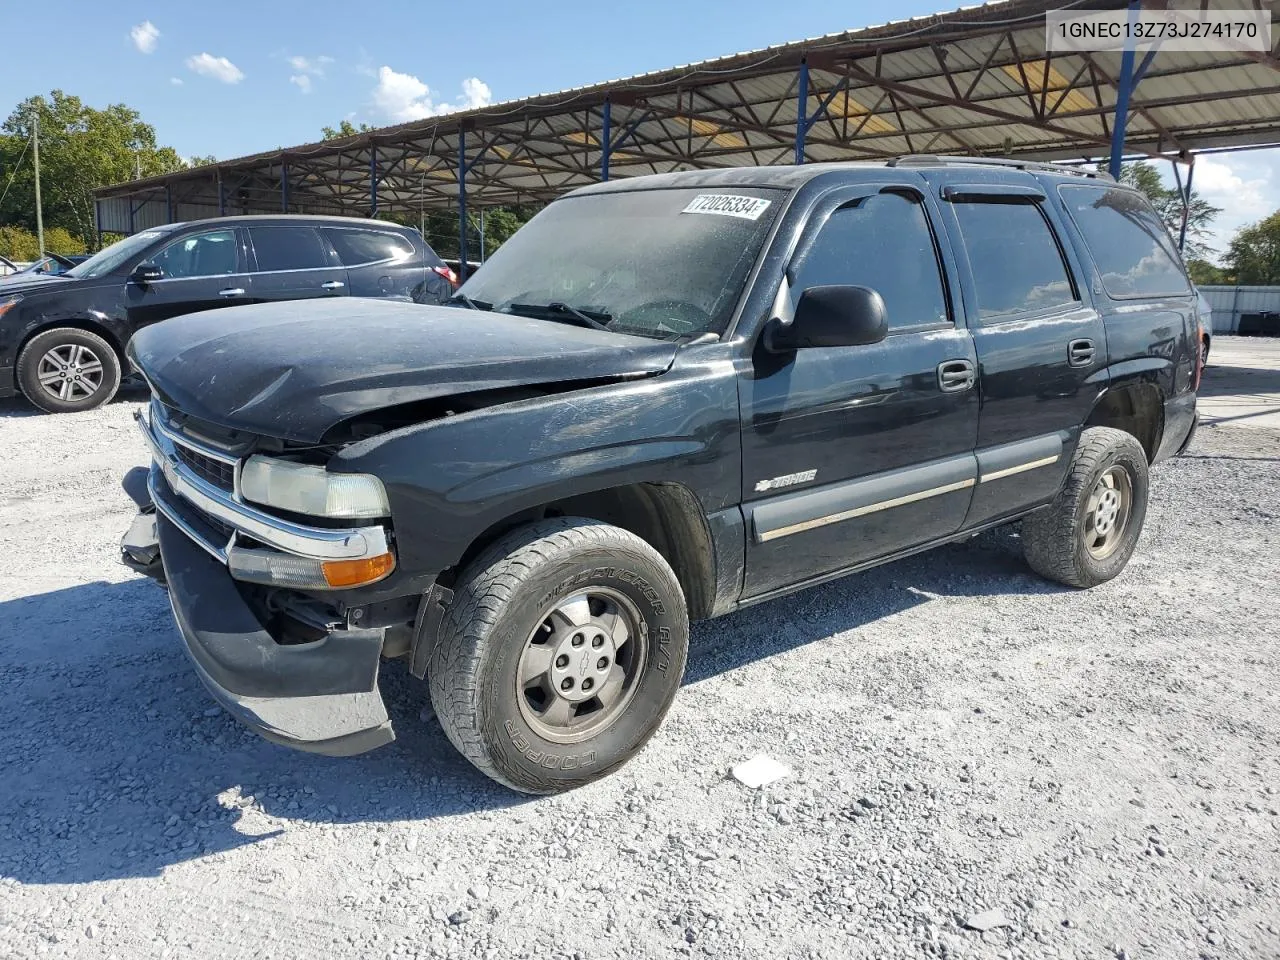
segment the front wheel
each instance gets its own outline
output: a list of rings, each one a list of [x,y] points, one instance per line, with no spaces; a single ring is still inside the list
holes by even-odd
[[[1022,524],[1023,551],[1030,566],[1045,577],[1074,587],[1088,588],[1114,578],[1125,568],[1136,546],[1144,522],[1148,496],[1148,463],[1142,446],[1132,434],[1112,428],[1096,427],[1083,430],[1062,489],[1052,505],[1028,517]]]
[[[113,347],[100,335],[77,328],[56,328],[39,333],[26,344],[17,360],[16,373],[19,386],[29,401],[46,412],[56,413],[89,410],[105,404],[116,394],[122,379],[119,359]]]
[[[589,519],[563,518],[542,521],[509,533],[480,555],[461,576],[427,668],[432,704],[450,741],[480,770],[502,784],[525,793],[550,794],[583,785],[608,774],[639,752],[661,723],[681,682],[688,646],[688,618],[682,591],[672,569],[648,543],[623,529]]]

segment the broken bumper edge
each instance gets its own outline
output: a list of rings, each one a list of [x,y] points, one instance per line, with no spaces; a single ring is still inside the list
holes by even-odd
[[[163,515],[152,514],[164,576],[168,583],[171,608],[196,673],[217,702],[239,721],[273,743],[327,756],[352,756],[394,741],[395,735],[376,682],[383,639],[381,631],[334,630],[321,640],[302,644],[277,644],[244,600],[225,566],[209,555]]]

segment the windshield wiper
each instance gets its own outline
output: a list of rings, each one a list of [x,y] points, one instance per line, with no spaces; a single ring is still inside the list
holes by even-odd
[[[513,313],[528,315],[532,313],[537,318],[543,318],[558,322],[575,322],[582,326],[609,332],[608,324],[613,318],[612,314],[601,311],[586,311],[561,301],[553,301],[544,305],[520,303],[510,303],[506,309]]]
[[[444,301],[446,305],[456,305],[461,304],[472,310],[489,310],[492,304],[481,301],[474,300],[467,295],[456,291],[451,297]]]

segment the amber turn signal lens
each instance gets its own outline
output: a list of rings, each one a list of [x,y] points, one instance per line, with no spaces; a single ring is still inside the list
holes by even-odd
[[[322,569],[325,579],[329,586],[335,588],[360,586],[380,580],[392,571],[395,565],[394,556],[389,552],[374,557],[355,560],[327,561],[322,564]]]

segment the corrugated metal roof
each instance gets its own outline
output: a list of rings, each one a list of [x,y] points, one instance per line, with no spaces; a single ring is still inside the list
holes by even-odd
[[[1104,156],[1109,150],[1120,54],[1045,54],[1044,12],[1063,7],[1122,9],[1124,2],[1005,0],[828,35],[423,120],[349,137],[229,160],[179,173],[106,187],[98,193],[102,229],[120,231],[184,216],[187,209],[231,213],[291,211],[369,215],[373,210],[370,170],[376,166],[378,212],[415,212],[457,205],[459,136],[465,137],[467,201],[476,206],[545,200],[600,178],[605,104],[610,104],[610,176],[793,162],[801,63],[808,66],[806,161],[883,158],[907,153],[936,152],[1069,159]],[[1126,147],[1129,154],[1176,154],[1207,148],[1280,142],[1280,62],[1273,54],[1159,52],[1133,96]],[[1213,8],[1231,6],[1229,0],[1210,0]],[[1277,20],[1275,1],[1264,3]]]

